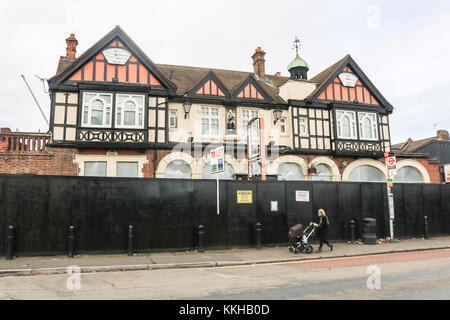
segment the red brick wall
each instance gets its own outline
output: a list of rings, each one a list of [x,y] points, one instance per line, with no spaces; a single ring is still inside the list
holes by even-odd
[[[78,172],[78,168],[76,164],[73,163],[74,156],[76,152],[76,149],[58,148],[49,148],[48,153],[37,154],[29,153],[0,153],[0,173],[7,174],[26,174],[49,175],[67,175],[76,176]]]

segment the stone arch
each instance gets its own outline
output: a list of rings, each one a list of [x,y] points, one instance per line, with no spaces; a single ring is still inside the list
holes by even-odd
[[[357,167],[366,165],[367,166],[371,166],[376,168],[382,172],[385,178],[386,178],[386,168],[384,164],[383,164],[379,161],[373,159],[363,158],[365,159],[360,159],[352,162],[346,167],[342,175],[342,181],[348,181],[349,176],[352,171]]]
[[[321,156],[322,157],[317,157],[312,160],[311,163],[315,165],[322,164],[326,165],[330,170],[332,177],[332,181],[341,181],[341,177],[338,166],[336,164],[334,161],[327,157],[323,157]]]
[[[189,166],[191,170],[192,179],[193,178],[194,178],[196,174],[195,170],[195,160],[190,154],[183,152],[172,152],[162,158],[158,165],[158,167],[156,171],[156,178],[164,178],[165,176],[165,170],[168,164],[174,160],[182,160],[186,162]]]
[[[398,170],[403,167],[407,167],[409,166],[414,168],[418,170],[422,176],[423,183],[430,183],[430,177],[425,167],[418,161],[410,159],[405,159],[397,162],[397,163],[396,169]]]
[[[305,180],[308,174],[308,166],[305,160],[301,157],[290,155],[285,155],[279,157],[270,164],[268,164],[267,169],[267,174],[277,175],[279,166],[284,163],[294,163],[299,165],[305,178]]]

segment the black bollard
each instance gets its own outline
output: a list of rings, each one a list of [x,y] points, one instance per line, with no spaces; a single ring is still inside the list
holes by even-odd
[[[8,229],[8,235],[7,248],[6,259],[8,260],[12,260],[14,255],[14,228],[11,224]]]
[[[199,225],[198,228],[198,252],[203,253],[204,251],[204,227],[203,225]]]
[[[425,239],[429,239],[429,234],[428,221],[428,217],[426,216],[424,216],[424,237]]]
[[[257,249],[261,249],[261,237],[262,227],[261,223],[257,222],[259,223],[256,223],[256,247]]]
[[[350,220],[350,239],[351,243],[354,243],[355,241],[355,223],[357,223],[353,220]]]
[[[69,232],[68,241],[69,245],[68,252],[68,257],[74,258],[74,237],[75,239],[74,230],[74,226],[69,226]]]
[[[133,256],[133,226],[131,225],[129,225],[128,243],[128,256]]]

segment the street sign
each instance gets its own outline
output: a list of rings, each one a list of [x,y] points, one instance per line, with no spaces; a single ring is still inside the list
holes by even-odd
[[[384,152],[384,157],[387,158],[389,157],[389,152]]]
[[[224,171],[224,146],[211,150],[210,154],[211,172],[212,174],[219,173]]]
[[[394,156],[386,158],[386,161],[388,169],[395,169],[396,167],[396,158],[397,157]]]

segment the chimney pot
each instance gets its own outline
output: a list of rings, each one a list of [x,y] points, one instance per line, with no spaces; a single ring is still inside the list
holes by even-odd
[[[281,72],[276,72],[275,75],[276,77],[280,77],[281,76]]]
[[[265,61],[264,56],[265,58],[265,52],[260,48],[262,47],[257,47],[254,54],[252,56],[253,61],[254,73],[258,75],[261,78],[265,77]]]

